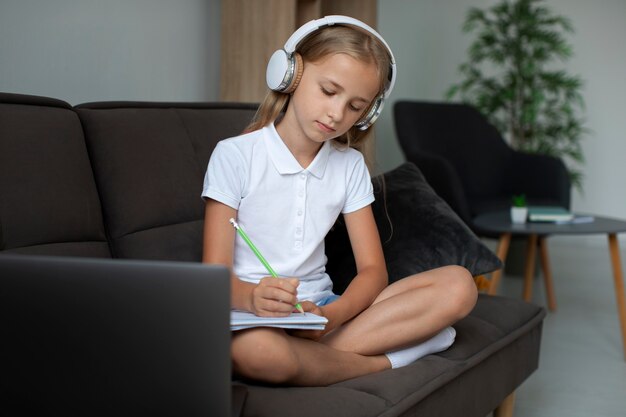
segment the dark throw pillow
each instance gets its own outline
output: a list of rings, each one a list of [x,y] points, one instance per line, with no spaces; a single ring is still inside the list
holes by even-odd
[[[376,199],[372,206],[383,246],[390,283],[410,275],[443,266],[452,265],[460,265],[466,267],[474,276],[494,271],[503,265],[493,252],[482,243],[479,239],[448,205],[445,201],[438,196],[426,181],[421,172],[414,164],[408,162],[384,174],[384,188],[380,177],[373,177],[374,191]],[[342,293],[356,273],[356,267],[345,225],[341,216],[326,238],[327,270],[335,285],[335,292]]]

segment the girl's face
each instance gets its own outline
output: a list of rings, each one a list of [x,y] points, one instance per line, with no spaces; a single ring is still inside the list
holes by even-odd
[[[375,64],[363,62],[343,53],[337,53],[317,62],[306,62],[301,80],[290,100],[286,113],[278,128],[282,138],[288,141],[306,141],[318,145],[326,141],[340,136],[349,130],[363,115],[378,93],[379,79]]]

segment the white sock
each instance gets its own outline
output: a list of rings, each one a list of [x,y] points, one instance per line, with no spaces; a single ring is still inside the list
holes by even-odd
[[[443,329],[440,333],[429,339],[414,346],[386,353],[385,353],[393,369],[405,366],[426,355],[443,351],[452,345],[455,339],[456,333],[455,329],[452,327],[448,327]]]

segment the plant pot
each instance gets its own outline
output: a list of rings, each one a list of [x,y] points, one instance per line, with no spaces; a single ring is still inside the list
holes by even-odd
[[[522,224],[526,223],[526,221],[528,213],[528,207],[511,207],[510,214],[511,212],[511,219],[512,223],[517,224]]]

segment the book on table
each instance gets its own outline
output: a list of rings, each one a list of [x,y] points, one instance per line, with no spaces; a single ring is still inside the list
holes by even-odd
[[[574,214],[568,210],[562,207],[556,206],[529,206],[528,215],[529,221],[534,222],[566,222],[570,221],[574,218]]]
[[[298,312],[285,317],[261,317],[249,312],[237,310],[231,310],[231,331],[236,331],[256,327],[274,327],[292,329],[319,330],[323,330],[328,320],[324,317],[307,312],[303,314]]]

